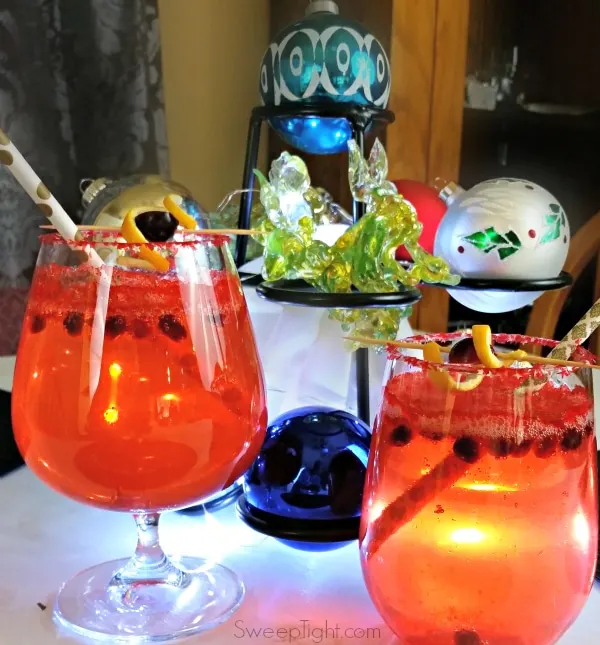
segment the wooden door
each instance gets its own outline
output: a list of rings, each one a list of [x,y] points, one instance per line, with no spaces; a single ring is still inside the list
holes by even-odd
[[[396,114],[396,121],[388,128],[387,143],[391,177],[411,179],[432,183],[436,178],[457,181],[459,172],[469,15],[469,0],[394,0],[391,24],[391,64],[393,77],[390,107]],[[416,307],[411,321],[414,328],[424,331],[447,331],[449,296],[444,289],[424,287],[422,300]]]

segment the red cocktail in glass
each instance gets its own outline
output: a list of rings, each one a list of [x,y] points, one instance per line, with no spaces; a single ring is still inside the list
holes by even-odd
[[[43,238],[19,350],[13,390],[13,417],[16,439],[28,466],[48,485],[72,499],[104,509],[134,513],[140,534],[137,554],[130,563],[110,563],[85,572],[66,585],[58,598],[55,614],[60,621],[84,634],[102,637],[161,639],[188,634],[225,619],[238,605],[244,591],[234,575],[226,569],[192,563],[196,573],[182,572],[167,561],[156,540],[159,512],[186,507],[230,485],[248,468],[261,447],[267,420],[262,373],[242,289],[228,251],[226,238],[195,233],[178,234],[176,241],[154,245],[172,266],[168,272],[158,272],[137,259],[137,247],[90,234],[85,242],[66,242],[53,235]],[[107,261],[100,270],[89,265],[83,252],[93,246]]]
[[[553,367],[509,367],[493,370],[470,364],[434,366],[420,359],[398,354],[391,362],[383,399],[374,432],[364,500],[361,535],[362,566],[368,589],[380,613],[405,645],[552,645],[579,614],[591,588],[596,563],[597,541],[597,482],[591,370]],[[496,342],[553,342],[513,337],[497,337]],[[452,336],[437,337],[447,342]]]

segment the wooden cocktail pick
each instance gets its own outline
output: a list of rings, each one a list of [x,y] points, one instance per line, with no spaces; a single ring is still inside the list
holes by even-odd
[[[513,352],[501,353],[496,356],[502,360],[511,361],[522,361],[537,364],[581,368],[600,369],[600,365],[597,365],[574,361],[564,360],[559,358],[543,357],[528,354],[520,350]],[[366,345],[381,346],[390,346],[404,349],[423,350],[426,343],[398,341],[382,341],[365,337],[354,336],[352,337],[345,337],[345,340],[351,341]],[[450,353],[450,348],[441,346],[439,348],[442,353]]]
[[[265,233],[257,230],[247,229],[195,229],[194,234],[217,235],[260,235]],[[122,230],[116,227],[106,227],[90,225],[85,226],[77,226],[78,231],[102,231],[118,233]],[[39,228],[47,230],[57,230],[55,226],[49,225],[43,225]]]

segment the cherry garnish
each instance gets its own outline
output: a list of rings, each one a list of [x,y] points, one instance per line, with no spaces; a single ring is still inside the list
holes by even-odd
[[[83,314],[76,312],[70,312],[64,317],[63,324],[68,334],[72,336],[76,336],[81,333],[84,325],[84,318]]]
[[[561,448],[565,451],[570,451],[575,450],[581,446],[583,439],[583,433],[574,428],[569,428],[565,433],[562,438],[561,443]]]
[[[455,633],[454,638],[455,645],[482,645],[482,641],[476,632],[468,630],[462,630]]]
[[[30,323],[30,329],[31,333],[35,334],[40,333],[44,329],[46,325],[46,321],[44,317],[40,315],[36,314],[32,316]]]
[[[186,330],[176,317],[170,314],[167,314],[160,317],[158,326],[162,333],[164,334],[172,340],[177,342],[186,338],[187,334]]]
[[[242,391],[238,388],[233,386],[227,386],[221,393],[221,399],[228,409],[237,414],[242,415],[244,410],[244,403]]]
[[[449,363],[468,364],[480,364],[480,360],[477,354],[473,341],[471,337],[467,337],[455,343],[451,348],[449,356]],[[500,353],[498,346],[492,346],[492,352],[497,355]]]
[[[505,458],[512,454],[516,447],[515,443],[511,440],[506,438],[499,438],[491,440],[490,445],[490,451],[495,457],[500,458]]]
[[[540,439],[534,446],[534,452],[537,457],[542,458],[547,458],[552,456],[556,452],[557,442],[557,438],[552,436]]]
[[[469,337],[460,340],[452,346],[449,356],[449,363],[470,364],[479,364],[480,362],[472,339]]]
[[[412,432],[406,425],[400,425],[392,430],[391,435],[391,442],[395,445],[400,446],[404,446],[411,442],[412,436]]]
[[[519,444],[514,444],[512,451],[512,456],[519,458],[524,457],[530,450],[534,440],[529,439],[523,441]]]
[[[113,339],[117,337],[126,331],[127,327],[127,322],[125,317],[120,315],[115,315],[107,318],[105,326],[105,335]]]
[[[473,438],[467,437],[461,437],[454,442],[453,451],[456,456],[467,463],[472,464],[478,461],[479,457],[479,447],[477,442]]]
[[[131,329],[133,334],[136,339],[142,339],[148,336],[150,332],[150,326],[145,320],[137,318],[133,321],[131,325]]]
[[[151,242],[166,242],[172,238],[178,226],[178,222],[176,218],[168,212],[158,211],[149,211],[140,214],[135,217],[135,221],[138,228],[147,240]]]

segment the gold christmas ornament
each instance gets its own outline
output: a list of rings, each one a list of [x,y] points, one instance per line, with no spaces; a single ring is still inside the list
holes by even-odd
[[[134,216],[141,213],[154,211],[167,212],[163,202],[170,196],[190,215],[196,220],[199,228],[205,228],[207,224],[207,214],[203,207],[195,201],[190,191],[181,184],[157,175],[135,175],[121,179],[100,178],[92,180],[84,180],[81,184],[84,211],[81,224],[120,229],[128,213],[132,212]]]

